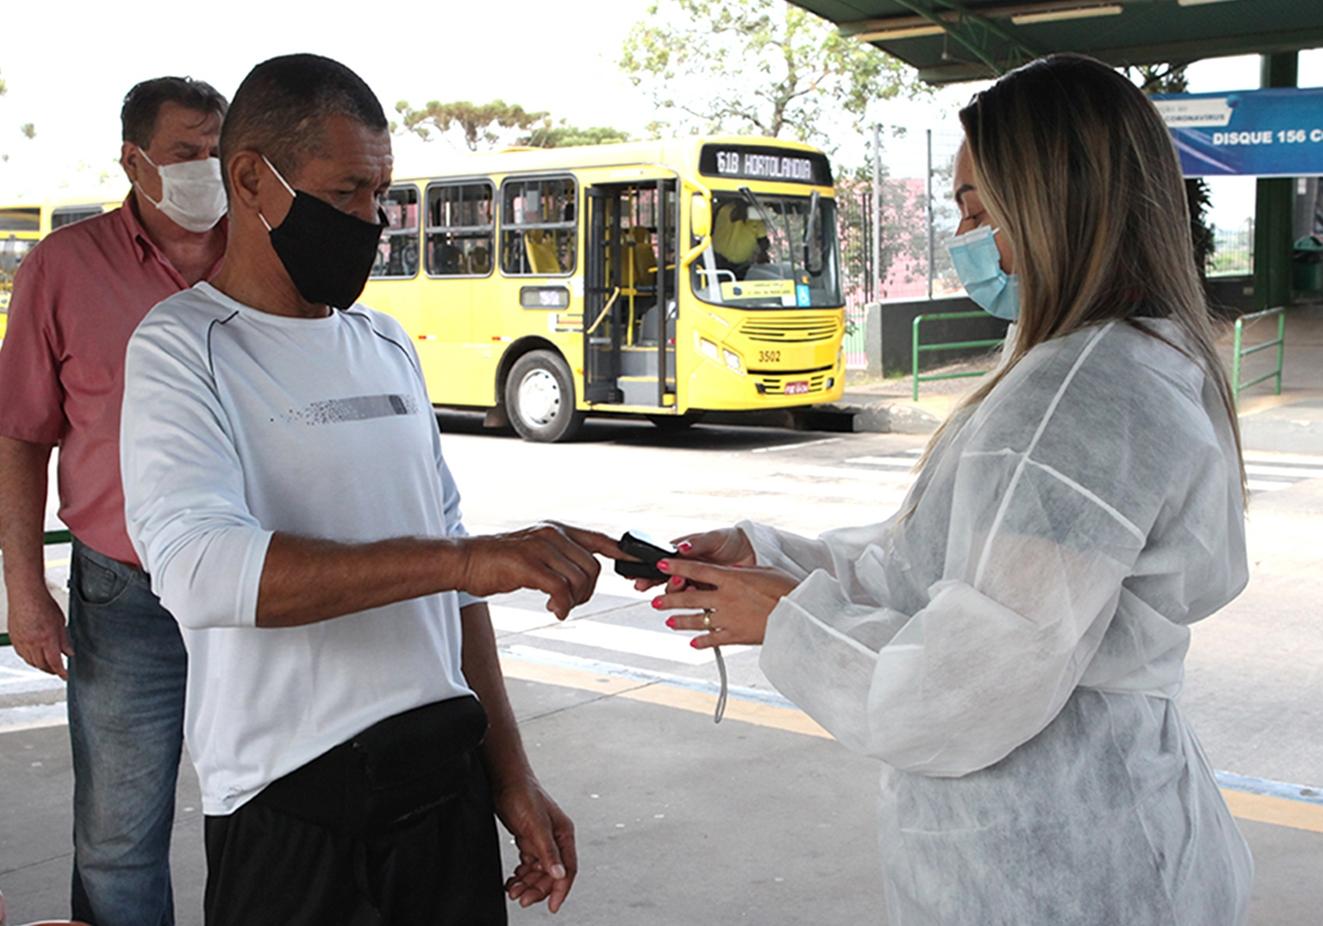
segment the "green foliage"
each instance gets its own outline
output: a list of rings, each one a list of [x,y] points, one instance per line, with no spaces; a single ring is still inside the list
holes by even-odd
[[[840,36],[831,24],[783,0],[656,0],[628,35],[619,65],[633,83],[648,94],[662,117],[653,130],[678,128],[704,132],[756,133],[773,137],[792,137],[830,146],[831,135],[848,126],[859,127],[870,101],[928,92],[901,62],[866,44]]]
[[[31,140],[35,138],[36,132],[34,124],[29,122],[20,126],[19,131],[26,139]],[[7,85],[4,79],[0,77],[0,96],[4,96],[7,92]],[[8,154],[0,155],[0,160],[8,161]]]
[[[411,132],[426,140],[431,140],[433,132],[444,135],[453,131],[461,136],[469,150],[476,151],[481,147],[492,148],[512,143],[512,133],[522,131],[527,132],[547,119],[547,113],[526,111],[521,106],[496,100],[481,105],[466,101],[441,102],[435,100],[416,110],[406,101],[399,101],[395,107],[404,122],[395,126],[396,130]]]
[[[628,133],[613,128],[600,126],[582,128],[570,125],[562,119],[558,125],[552,125],[549,120],[542,125],[534,128],[529,134],[519,140],[519,144],[534,147],[553,148],[607,144],[629,141]]]
[[[413,133],[426,140],[452,133],[461,137],[470,151],[487,150],[513,145],[549,148],[612,143],[629,140],[628,133],[609,127],[575,127],[564,120],[554,123],[548,113],[528,110],[500,99],[483,104],[460,101],[447,102],[431,101],[416,110],[406,101],[397,102],[396,109],[403,123],[392,123],[392,131]]]

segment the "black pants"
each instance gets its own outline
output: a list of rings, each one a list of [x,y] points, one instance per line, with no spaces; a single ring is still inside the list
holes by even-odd
[[[500,853],[490,792],[477,748],[486,729],[486,716],[476,699],[465,697],[418,708],[382,721],[275,782],[232,814],[204,820],[208,874],[204,901],[206,926],[503,926],[507,922]]]

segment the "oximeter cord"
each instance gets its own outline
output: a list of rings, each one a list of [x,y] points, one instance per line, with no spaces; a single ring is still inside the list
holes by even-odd
[[[728,676],[725,661],[719,645],[713,648],[720,679],[720,690],[714,714],[714,723],[718,724],[722,721],[727,703],[728,691]]]

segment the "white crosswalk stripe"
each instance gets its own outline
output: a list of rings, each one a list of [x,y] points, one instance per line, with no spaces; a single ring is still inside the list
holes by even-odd
[[[527,635],[538,638],[568,643],[579,646],[650,658],[692,666],[703,665],[712,661],[712,654],[691,648],[687,636],[668,631],[652,631],[589,619],[572,619],[559,626],[536,630]],[[751,649],[743,646],[728,646],[723,649],[728,657]]]
[[[705,665],[713,660],[710,653],[692,648],[689,644],[689,636],[666,630],[649,630],[592,618],[573,618],[562,623],[547,615],[510,606],[488,605],[497,634],[513,634],[585,648],[596,651],[608,651],[625,656],[638,656],[690,666]],[[727,646],[722,649],[728,657],[752,650],[747,646]]]
[[[1246,471],[1251,492],[1269,492],[1282,490],[1307,479],[1323,478],[1323,457],[1316,457],[1300,455],[1276,455],[1266,456],[1251,454],[1245,457]]]
[[[867,466],[876,466],[901,469],[908,471],[914,467],[916,461],[914,457],[896,455],[898,456],[866,456],[847,458],[844,462],[848,464]]]
[[[1291,454],[1264,455],[1248,454],[1245,459],[1249,486],[1252,492],[1269,492],[1282,490],[1307,479],[1323,478],[1323,457]],[[814,476],[840,481],[859,478],[862,474],[912,477],[915,463],[922,450],[916,448],[903,452],[880,456],[862,456],[845,458],[839,465],[817,465],[801,464],[785,467],[785,473],[793,475]]]

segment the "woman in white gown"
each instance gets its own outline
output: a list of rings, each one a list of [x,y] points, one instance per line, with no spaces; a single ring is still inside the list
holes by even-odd
[[[707,630],[695,644],[762,643],[761,667],[771,682],[849,748],[882,759],[881,840],[889,926],[1235,926],[1245,921],[1253,865],[1193,733],[1176,705],[1192,624],[1218,611],[1245,585],[1244,480],[1234,406],[1195,266],[1181,175],[1169,134],[1150,102],[1122,76],[1090,59],[1054,55],[1006,75],[960,113],[967,139],[956,177],[963,222],[951,254],[972,299],[1018,324],[1004,361],[936,435],[902,512],[885,523],[833,531],[812,540],[754,522],[688,537],[666,567],[673,578],[654,606],[692,611],[667,622],[676,629]]]

